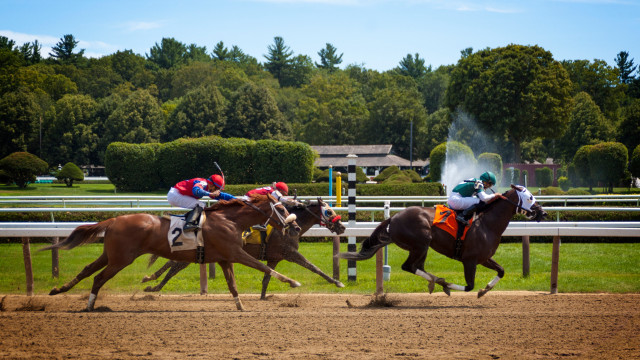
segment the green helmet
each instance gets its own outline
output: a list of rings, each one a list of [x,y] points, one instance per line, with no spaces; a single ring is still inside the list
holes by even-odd
[[[493,185],[495,185],[497,181],[496,180],[496,176],[492,172],[488,171],[486,172],[485,172],[480,176],[480,180],[484,181]]]

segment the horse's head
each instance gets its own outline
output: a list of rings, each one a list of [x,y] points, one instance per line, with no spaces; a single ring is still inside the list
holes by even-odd
[[[266,201],[251,201],[267,218],[267,223],[271,223],[274,228],[280,231],[284,234],[287,229],[295,234],[297,234],[301,229],[295,221],[296,219],[296,214],[290,214],[282,203],[277,200],[271,195],[267,193],[266,197]]]
[[[317,198],[320,212],[320,225],[327,227],[331,231],[339,235],[345,232],[345,227],[341,221],[341,216],[336,214],[334,210],[325,202],[319,197]]]
[[[516,211],[526,216],[530,220],[534,220],[538,222],[542,221],[548,214],[543,209],[540,204],[537,203],[535,198],[528,189],[523,186],[511,184],[512,190],[508,191],[503,195],[516,205]],[[516,194],[514,195],[509,195],[509,193]]]

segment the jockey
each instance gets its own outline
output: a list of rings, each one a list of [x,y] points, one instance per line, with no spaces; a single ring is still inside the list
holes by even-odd
[[[283,182],[273,182],[271,186],[269,186],[253,189],[247,192],[243,197],[245,200],[249,200],[251,196],[256,194],[263,195],[271,194],[275,199],[281,202],[286,205],[294,206],[300,203],[295,200],[291,199],[287,197],[288,193],[288,185]],[[256,225],[252,227],[258,230],[264,231],[267,229],[261,225]]]
[[[178,183],[171,188],[167,195],[167,199],[170,204],[174,206],[194,209],[185,214],[185,225],[183,231],[186,232],[193,231],[198,228],[200,216],[206,204],[198,199],[208,195],[211,199],[220,200],[230,200],[235,199],[235,196],[221,191],[225,185],[224,178],[217,174],[215,174],[206,179],[202,178],[194,178],[189,180],[185,180]]]
[[[247,192],[243,198],[248,199],[253,195],[257,194],[262,195],[270,194],[274,197],[279,201],[285,204],[290,205],[296,205],[298,202],[294,200],[287,197],[288,193],[288,185],[283,182],[273,182],[271,186],[268,186],[254,189]]]
[[[490,188],[496,184],[496,177],[492,172],[488,171],[480,175],[479,179],[473,178],[465,180],[457,185],[452,191],[448,199],[448,207],[454,210],[465,210],[456,216],[456,220],[466,226],[473,213],[480,210],[486,204],[490,202],[497,197],[501,197],[500,193],[488,195],[484,190]]]

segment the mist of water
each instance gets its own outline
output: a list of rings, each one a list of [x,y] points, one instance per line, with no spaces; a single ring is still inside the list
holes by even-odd
[[[456,141],[465,143],[470,147],[476,156],[484,152],[495,152],[495,146],[492,141],[490,136],[480,130],[473,118],[464,112],[459,111],[454,115],[454,119],[449,128],[447,142]],[[466,179],[479,177],[486,169],[481,169],[475,160],[467,158],[463,156],[457,156],[450,154],[449,147],[447,147],[446,158],[443,169],[441,182],[444,186],[448,195],[457,184]]]

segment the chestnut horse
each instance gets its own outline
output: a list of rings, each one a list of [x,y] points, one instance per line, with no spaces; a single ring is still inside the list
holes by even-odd
[[[258,260],[266,260],[268,267],[275,269],[278,263],[283,260],[295,263],[319,275],[329,282],[341,288],[345,286],[341,282],[332,278],[307,259],[298,251],[300,236],[315,224],[325,226],[331,231],[339,235],[345,231],[345,227],[340,220],[340,216],[335,213],[319,196],[316,203],[302,204],[292,207],[286,206],[290,213],[296,215],[296,221],[302,230],[296,235],[284,234],[277,232],[272,232],[262,255],[263,249],[260,244],[253,244],[247,243],[242,247],[245,251]],[[153,274],[144,278],[142,283],[158,279],[165,271],[170,270],[163,280],[153,287],[149,286],[143,290],[149,292],[156,292],[161,290],[168,281],[180,271],[191,263],[170,260]],[[266,300],[266,291],[271,278],[271,274],[265,273],[262,282],[261,300]],[[158,257],[153,254],[148,265],[152,265]]]
[[[83,244],[95,242],[100,234],[104,232],[104,249],[99,258],[87,266],[72,280],[60,288],[51,289],[50,295],[55,295],[69,290],[80,281],[101,269],[104,269],[95,276],[88,302],[87,311],[93,310],[98,292],[105,283],[141,255],[149,253],[170,259],[185,262],[196,262],[196,250],[190,250],[171,252],[167,235],[170,225],[170,219],[148,214],[130,214],[116,217],[91,225],[78,226],[63,242],[43,248],[45,250],[57,248],[70,249]],[[201,229],[204,240],[204,263],[218,262],[221,267],[238,310],[245,310],[238,296],[233,267],[233,263],[239,263],[259,270],[295,287],[301,286],[298,282],[278,273],[254,258],[242,249],[243,242],[241,237],[242,231],[253,225],[267,222],[283,233],[293,219],[282,204],[270,195],[257,195],[248,202],[237,199],[219,202],[205,209],[206,219]],[[293,222],[295,229],[299,230],[297,224]]]
[[[515,213],[519,211],[531,220],[541,221],[547,214],[527,189],[521,186],[511,185],[512,189],[497,197],[471,224],[462,245],[462,254],[459,261],[463,263],[466,287],[446,282],[445,280],[425,271],[424,267],[429,247],[452,259],[455,255],[455,238],[447,232],[433,225],[436,208],[409,207],[379,224],[370,237],[363,242],[360,252],[338,253],[338,257],[351,260],[363,260],[371,258],[381,247],[392,243],[409,252],[409,256],[402,266],[403,270],[422,277],[429,281],[429,293],[434,290],[434,282],[442,286],[445,293],[450,296],[450,289],[464,291],[473,291],[477,264],[497,271],[497,276],[483,289],[478,292],[479,298],[492,289],[504,275],[504,269],[492,257],[500,244],[501,236]]]

